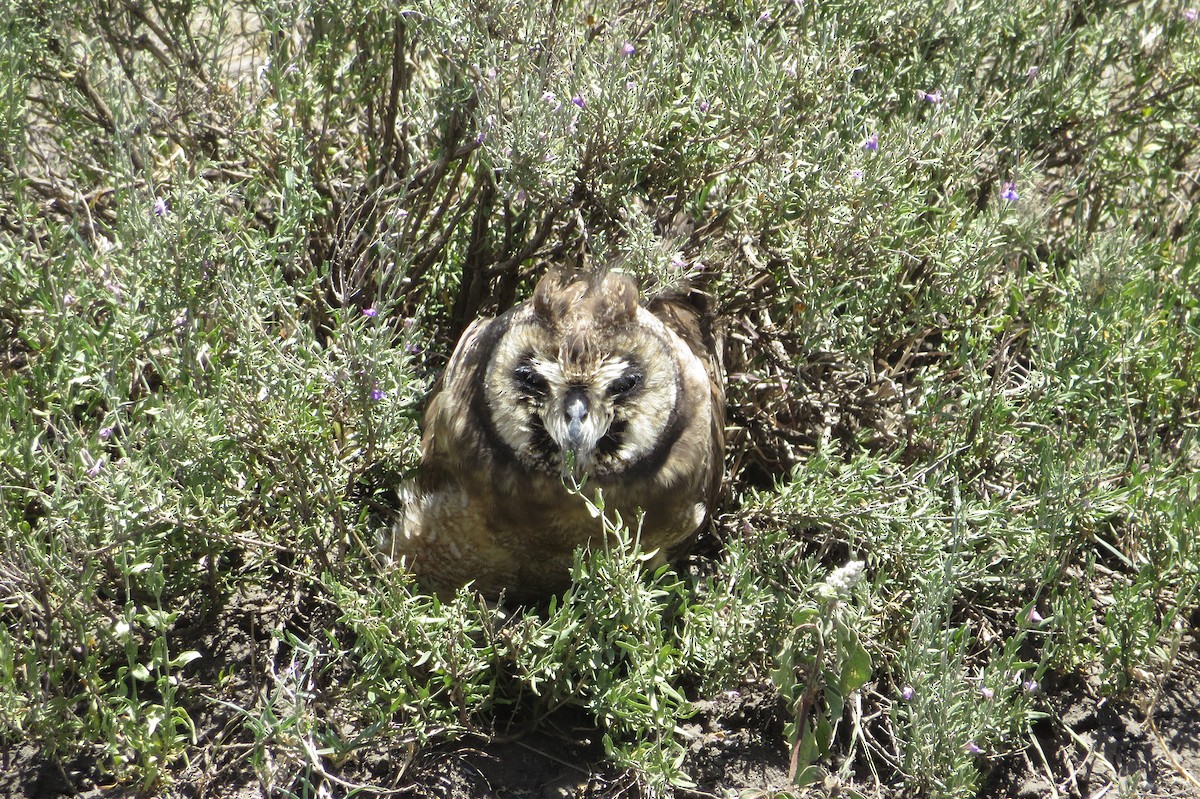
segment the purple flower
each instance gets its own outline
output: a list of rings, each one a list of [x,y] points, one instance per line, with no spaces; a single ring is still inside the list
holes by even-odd
[[[901,697],[906,701],[911,701],[915,694],[913,687],[909,685],[905,685],[901,690]]]
[[[769,10],[764,10],[761,14],[757,21],[761,24],[767,24],[771,22],[772,16]]]
[[[850,175],[852,180],[856,182],[860,182],[864,179],[865,175],[864,170],[858,168],[851,170]]]
[[[1186,21],[1190,23],[1195,23],[1200,17],[1200,11],[1194,8],[1184,10],[1183,15]]]
[[[169,212],[169,210],[165,200],[161,198],[156,198],[153,205],[153,211],[154,215],[161,218],[166,216]]]
[[[553,92],[547,90],[542,96],[542,100],[553,107],[554,111],[561,107],[561,103]]]
[[[113,431],[113,427],[109,426],[101,428],[98,432],[99,437],[106,440],[112,437]]]
[[[421,347],[417,344],[411,342],[405,345],[405,350],[407,354],[414,355],[421,353]]]
[[[378,311],[372,307],[362,309],[362,314],[367,317],[374,318],[378,315]]]
[[[864,151],[874,152],[878,151],[879,145],[879,138],[877,133],[871,133],[864,141],[861,146]]]
[[[922,90],[918,90],[917,94],[918,98],[932,104],[937,104],[942,102],[943,96],[940,89],[932,92],[926,92]]]
[[[378,388],[373,388],[368,397],[373,401],[378,401],[384,398],[385,392]]]
[[[1037,692],[1039,688],[1039,683],[1035,680],[1031,679],[1023,681],[1022,686],[1023,690],[1027,693],[1033,693]]]
[[[1043,622],[1043,618],[1036,608],[1031,608],[1027,616],[1028,621],[1033,624],[1039,624]],[[1010,199],[1006,195],[1004,199]],[[1015,191],[1013,193],[1015,196]]]
[[[973,741],[968,741],[963,747],[966,752],[975,755],[983,754],[984,750]]]
[[[581,95],[577,94],[572,98],[571,102],[578,107],[582,109],[586,107],[586,101]]]
[[[1015,181],[1008,181],[1003,184],[1000,197],[1007,202],[1016,202],[1019,198],[1019,194],[1016,189],[1016,185]],[[1040,615],[1035,621],[1033,617],[1036,613],[1036,609],[1030,613],[1030,621],[1041,622]]]
[[[703,113],[707,113],[710,108],[710,104],[705,100],[701,100],[698,105],[699,110]]]
[[[627,81],[625,86],[628,91],[633,91],[637,87],[636,81],[632,80]]]
[[[626,40],[621,46],[620,53],[622,57],[627,58],[635,52],[635,46]]]
[[[985,686],[980,688],[980,694],[985,700],[989,700],[993,699],[994,695],[994,690],[989,687]]]

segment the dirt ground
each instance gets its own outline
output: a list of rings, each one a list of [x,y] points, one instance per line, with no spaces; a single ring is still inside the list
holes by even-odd
[[[1151,684],[1127,699],[1102,698],[1099,683],[1073,678],[1045,680],[1047,715],[1034,729],[1036,746],[990,764],[979,796],[1036,799],[1067,797],[1162,797],[1166,799],[1200,798],[1200,649],[1194,630],[1184,643],[1172,672],[1157,690]],[[526,734],[492,742],[482,737],[416,753],[408,746],[367,748],[341,765],[325,796],[347,796],[355,784],[379,787],[380,794],[453,799],[553,799],[635,797],[641,793],[634,780],[605,766],[599,732],[581,715],[559,713]],[[247,798],[274,795],[251,766],[252,735],[239,715],[211,700],[189,710],[197,728],[197,743],[168,786],[139,791],[137,786],[109,785],[86,757],[63,763],[46,757],[34,746],[21,742],[0,749],[0,798],[37,799],[65,796],[102,797],[162,796]],[[696,715],[680,727],[687,749],[685,768],[696,787],[676,791],[680,797],[765,797],[788,788],[789,753],[783,739],[784,711],[769,686],[757,683],[696,703]],[[219,698],[250,708],[273,660],[283,656],[272,648],[270,630],[291,603],[264,590],[196,620],[176,633],[193,639],[213,674],[194,674],[194,695],[212,694],[218,672],[225,671]],[[812,795],[844,795],[851,788],[868,797],[902,797],[899,775],[859,775],[844,787],[828,782]]]

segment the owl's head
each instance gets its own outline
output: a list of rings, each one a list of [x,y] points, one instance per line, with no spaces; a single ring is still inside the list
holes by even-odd
[[[514,309],[485,372],[484,391],[496,432],[525,468],[547,474],[602,477],[621,474],[659,458],[675,432],[681,377],[674,335],[638,302],[638,286],[631,277],[616,272],[580,273],[550,272],[538,283],[532,300]]]

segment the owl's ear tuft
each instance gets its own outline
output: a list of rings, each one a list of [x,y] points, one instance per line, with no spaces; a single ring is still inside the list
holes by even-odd
[[[639,288],[636,279],[627,274],[615,272],[605,272],[600,281],[596,313],[602,324],[615,327],[632,323],[636,317]]]
[[[624,326],[635,322],[638,304],[639,288],[636,279],[627,274],[608,271],[593,272],[588,274],[573,270],[556,268],[546,273],[535,287],[533,299],[534,312],[547,326],[556,327],[568,316],[591,319],[600,328],[609,329]]]
[[[553,324],[564,316],[572,303],[575,293],[567,290],[573,282],[571,274],[557,268],[551,268],[538,282],[534,290],[533,303],[535,313],[544,323]]]

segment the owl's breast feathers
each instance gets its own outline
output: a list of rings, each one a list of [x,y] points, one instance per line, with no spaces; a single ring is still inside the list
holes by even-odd
[[[584,463],[584,493],[603,492],[604,506],[634,530],[642,513],[641,546],[669,557],[705,524],[719,493],[723,464],[724,394],[720,339],[700,295],[662,296],[640,307],[632,279],[610,273],[583,279],[552,273],[540,282],[533,299],[496,318],[478,320],[462,335],[426,411],[418,477],[401,488],[402,511],[384,551],[405,563],[428,588],[445,593],[469,582],[486,595],[530,598],[565,588],[575,547],[603,544],[603,528],[582,499],[564,487],[564,474]],[[566,418],[594,426],[594,450],[567,453],[577,440],[560,431]]]

